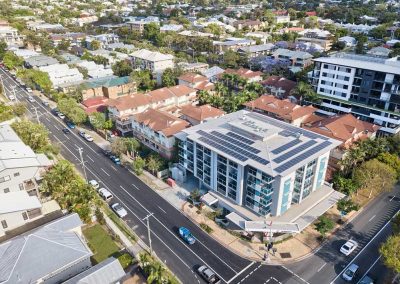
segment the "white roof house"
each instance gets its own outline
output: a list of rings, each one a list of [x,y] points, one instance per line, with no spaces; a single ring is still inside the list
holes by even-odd
[[[26,191],[18,191],[12,192],[6,194],[2,194],[0,200],[0,215],[17,212],[35,209],[41,208],[42,206],[40,202],[36,196],[29,196]]]
[[[113,75],[113,73],[112,69],[105,69],[103,65],[99,65],[92,61],[88,61],[84,60],[84,61],[77,62],[76,65],[81,67],[87,69],[88,73],[88,76],[92,78],[98,78],[107,77]]]
[[[174,56],[169,54],[165,54],[158,52],[154,52],[146,49],[142,49],[129,54],[133,57],[149,61],[155,61],[153,62],[160,61],[169,60],[173,60]]]
[[[53,65],[40,67],[39,70],[48,73],[50,79],[53,85],[53,87],[57,87],[62,84],[76,81],[80,81],[83,80],[83,76],[79,71],[77,68],[71,68],[66,64],[55,64]]]

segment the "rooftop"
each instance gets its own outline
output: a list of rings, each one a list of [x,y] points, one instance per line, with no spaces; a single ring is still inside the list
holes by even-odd
[[[18,191],[6,193],[1,195],[0,202],[0,214],[4,214],[22,211],[36,209],[43,207],[40,202],[36,196],[29,196],[25,190],[21,190],[23,191]]]
[[[186,105],[181,108],[181,113],[186,116],[194,119],[198,121],[203,121],[209,118],[213,118],[221,116],[225,114],[225,112],[217,108],[215,108],[209,105],[197,106],[190,105]]]
[[[341,144],[341,142],[289,124],[258,113],[250,112],[244,110],[235,112],[207,122],[184,130],[176,135],[179,138],[185,140],[185,138],[195,141],[243,166],[249,165],[259,169],[271,176],[283,176],[293,171],[299,167],[299,163],[304,164],[327,152]]]
[[[169,54],[165,54],[158,52],[154,52],[146,49],[142,49],[131,53],[130,56],[137,58],[139,58],[145,60],[152,61],[157,62],[155,61],[173,60],[174,56]]]

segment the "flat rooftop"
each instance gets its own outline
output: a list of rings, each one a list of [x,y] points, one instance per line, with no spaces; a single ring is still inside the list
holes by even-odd
[[[208,148],[213,151],[243,166],[249,165],[253,167],[261,170],[271,176],[284,176],[341,144],[341,142],[266,116],[258,113],[242,110],[207,122],[184,130],[175,136],[182,140],[189,139]]]

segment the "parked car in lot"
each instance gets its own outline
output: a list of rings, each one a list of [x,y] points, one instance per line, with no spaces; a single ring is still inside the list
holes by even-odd
[[[28,101],[32,103],[35,102],[34,98],[32,96],[28,96]]]
[[[95,189],[98,189],[99,187],[99,185],[97,181],[95,180],[91,180],[88,182],[89,184],[90,185]]]
[[[201,277],[208,283],[213,284],[217,284],[221,283],[221,279],[216,275],[216,273],[211,270],[211,269],[204,265],[201,265],[197,270]]]
[[[104,188],[100,188],[98,191],[100,195],[103,199],[104,200],[108,202],[109,201],[113,198],[113,195],[108,190]]]
[[[49,102],[45,101],[44,101],[41,103],[45,106],[49,106]]]
[[[355,276],[357,271],[359,268],[359,266],[353,263],[345,270],[346,271],[342,274],[342,278],[347,281],[349,281],[349,282],[353,280]]]
[[[357,248],[358,244],[356,241],[349,239],[346,243],[341,246],[340,251],[342,253],[347,256],[349,255]]]
[[[69,121],[67,121],[66,124],[70,129],[75,129],[75,124],[73,122]]]
[[[374,284],[374,281],[370,276],[366,275],[360,280],[361,281],[357,284]]]
[[[71,131],[67,128],[63,128],[62,130],[65,134],[69,134],[70,132]]]
[[[64,119],[65,119],[65,115],[63,113],[59,112],[57,115],[59,118]]]
[[[26,88],[26,90],[28,93],[32,93],[33,92],[31,88],[27,87],[29,88]]]
[[[14,101],[16,99],[14,95],[10,95],[8,96],[9,100]]]
[[[122,218],[126,217],[128,213],[127,212],[124,207],[121,207],[123,206],[118,203],[115,203],[111,205],[112,210],[121,218]]]
[[[190,230],[184,227],[180,227],[179,230],[179,234],[182,239],[187,243],[191,245],[195,243],[195,239],[193,235],[191,234]]]
[[[120,165],[121,164],[120,160],[117,156],[113,155],[109,156],[109,157],[116,165]]]
[[[108,150],[104,150],[102,151],[105,156],[110,157],[112,155],[112,151]]]

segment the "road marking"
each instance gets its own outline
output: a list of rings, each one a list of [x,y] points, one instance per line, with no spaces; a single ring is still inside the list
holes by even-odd
[[[271,280],[279,284],[282,284],[282,282],[281,282],[277,279],[275,277],[271,277],[265,282],[263,283],[266,284],[270,282]]]
[[[369,222],[373,220],[376,216],[377,215],[373,215],[368,221]]]
[[[99,168],[108,176],[110,176],[103,168]]]
[[[249,273],[242,279],[241,280],[239,283],[242,283],[244,281],[249,277],[263,265],[261,264]],[[229,283],[228,281],[227,283]]]
[[[228,284],[238,277],[239,276],[245,271],[252,266],[255,262],[254,261],[252,262],[238,273],[227,282]]]
[[[357,284],[361,282],[361,281],[369,272],[375,265],[380,259],[382,255],[380,255],[369,268],[365,273],[360,279],[357,283]]]
[[[325,263],[316,271],[319,272],[325,267],[327,263]]]
[[[369,245],[386,227],[390,224],[392,220],[400,211],[400,208],[388,221],[373,237],[361,250],[358,254],[354,256],[354,257],[351,261],[331,282],[331,284],[333,284],[340,276],[354,261]]]
[[[310,283],[295,273],[286,267],[282,265],[281,267],[288,271],[290,273],[295,276],[299,279],[305,283],[310,284]]]
[[[390,200],[390,202],[397,196],[394,195]]]
[[[126,189],[124,187],[120,185],[120,188],[124,190]]]
[[[118,171],[115,167],[111,165],[111,169],[112,167],[114,171]]]
[[[159,209],[166,214],[167,214],[166,211],[159,206],[158,207]]]
[[[52,125],[58,130],[59,130],[61,129],[56,126],[57,125]]]
[[[64,134],[65,138],[69,140],[71,139],[67,136],[69,135]]]
[[[132,184],[133,187],[135,187],[135,189],[140,190],[135,184]]]
[[[46,116],[44,116],[45,119],[50,122],[50,119]]]
[[[88,155],[86,155],[88,159],[89,159],[93,162],[95,161]]]

